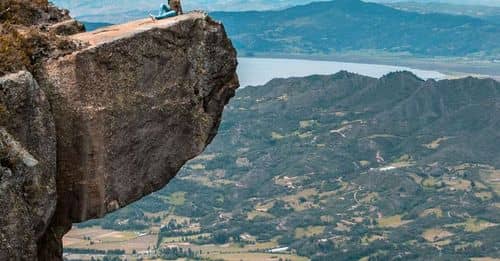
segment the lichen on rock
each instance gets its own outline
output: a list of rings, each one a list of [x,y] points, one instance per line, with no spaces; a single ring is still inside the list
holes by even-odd
[[[84,31],[84,25],[70,18],[68,10],[58,8],[44,0],[2,0],[0,3],[0,76],[22,70],[36,71],[44,59],[66,54],[80,48],[63,36],[79,33]]]

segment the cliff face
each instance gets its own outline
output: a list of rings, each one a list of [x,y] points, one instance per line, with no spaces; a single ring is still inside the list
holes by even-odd
[[[0,104],[3,108],[0,125],[0,208],[5,214],[0,215],[0,260],[10,260],[21,257],[26,260],[33,260],[36,256],[36,240],[43,235],[55,210],[56,204],[56,141],[54,120],[50,110],[50,106],[44,93],[30,73],[26,72],[21,72],[0,78]]]
[[[0,252],[10,257],[31,258],[36,250],[40,260],[56,260],[62,257],[62,237],[71,227],[72,223],[99,217],[126,205],[164,186],[173,177],[186,161],[200,154],[216,134],[223,109],[239,85],[236,73],[236,53],[221,24],[200,13],[193,13],[157,22],[144,20],[108,28],[95,32],[72,35],[72,39],[86,47],[68,55],[46,61],[36,76],[41,89],[29,73],[21,73],[27,80],[18,87],[26,92],[17,96],[28,101],[24,106],[29,107],[15,110],[5,105],[6,115],[19,115],[20,127],[11,126],[10,119],[1,130],[0,149],[10,156],[14,146],[7,144],[11,140],[18,140],[19,154],[39,164],[28,164],[24,161],[12,160],[2,154],[2,189],[9,189],[10,194],[1,194],[0,203],[2,208],[16,203],[6,197],[16,198],[27,210],[19,213],[13,212],[10,217],[0,217],[0,225],[17,224],[15,228],[2,228]],[[22,229],[34,223],[31,237],[18,244],[11,239],[23,237]],[[23,192],[29,183],[37,184],[36,198],[31,202],[28,198],[36,194]],[[15,252],[23,244],[33,246],[25,253]],[[24,180],[42,176],[43,184]],[[1,103],[9,103],[12,97],[3,95]],[[24,225],[13,220],[25,215]],[[20,75],[8,75],[0,83]],[[33,244],[38,241],[38,251]],[[13,250],[6,253],[3,248]],[[33,205],[41,210],[33,209]]]

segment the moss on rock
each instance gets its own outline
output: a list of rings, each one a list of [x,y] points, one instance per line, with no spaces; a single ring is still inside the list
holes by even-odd
[[[0,25],[0,76],[9,73],[18,71],[23,69],[27,69],[31,64],[29,56],[30,54],[29,48],[25,40],[13,27],[9,25],[5,26]]]
[[[0,3],[0,22],[5,23],[28,26],[36,24],[49,15],[51,10],[49,4],[47,0],[2,0]]]
[[[27,70],[33,72],[42,59],[47,57],[54,56],[71,51],[76,50],[76,45],[65,37],[58,37],[57,31],[50,31],[51,25],[70,20],[67,10],[58,9],[44,0],[26,1],[28,0],[2,0],[0,3],[0,76],[15,72],[22,70]],[[76,23],[72,24],[68,23],[67,27],[65,32],[71,29],[75,32],[83,31],[83,27]]]

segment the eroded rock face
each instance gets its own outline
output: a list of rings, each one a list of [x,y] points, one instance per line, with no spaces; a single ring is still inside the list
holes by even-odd
[[[46,63],[40,77],[40,84],[49,95],[56,124],[57,150],[57,208],[52,223],[39,248],[40,259],[47,260],[59,259],[62,253],[61,237],[70,229],[72,223],[99,217],[135,201],[148,194],[163,187],[175,175],[185,162],[201,153],[216,134],[224,107],[239,86],[236,74],[236,53],[221,24],[200,13],[193,13],[153,24],[150,20],[109,28],[100,32],[75,35],[73,39],[86,41],[88,48]]]
[[[0,215],[0,260],[62,260],[62,237],[71,227],[72,223],[99,217],[124,206],[166,185],[186,161],[200,154],[216,135],[223,109],[239,85],[236,73],[236,53],[221,24],[200,13],[193,13],[155,22],[148,19],[111,27],[95,32],[72,35],[82,30],[81,24],[68,18],[67,13],[58,12],[62,16],[49,23],[42,21],[40,26],[31,29],[52,32],[58,35],[51,44],[68,51],[40,57],[35,77],[27,71],[0,77],[0,208],[5,214]]]
[[[3,212],[0,216],[0,260],[32,260],[36,259],[37,250],[36,243],[44,234],[56,207],[56,139],[54,122],[46,95],[29,72],[21,72],[0,78],[0,104],[3,113],[0,114],[0,141],[0,208]]]
[[[70,19],[48,26],[48,31],[60,36],[67,36],[72,35],[86,31],[85,30],[85,26],[80,22],[76,20],[72,19]]]

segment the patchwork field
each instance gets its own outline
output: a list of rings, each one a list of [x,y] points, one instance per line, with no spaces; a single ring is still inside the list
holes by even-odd
[[[403,217],[400,215],[396,215],[392,216],[382,217],[378,219],[378,226],[385,228],[394,228],[399,227],[403,225],[407,224],[411,222],[410,220],[404,220],[400,219]]]
[[[158,235],[151,235],[134,232],[124,231],[116,231],[104,229],[97,227],[91,227],[93,228],[73,229],[63,238],[63,243],[66,248],[91,249],[102,250],[108,250],[123,249],[127,254],[131,254],[133,251],[140,252],[146,251],[156,246]]]
[[[273,254],[257,253],[246,253],[238,254],[234,254],[210,254],[205,256],[210,258],[214,260],[237,261],[242,261],[240,260],[249,261],[275,261],[281,259],[281,260],[300,261],[305,261],[310,260],[305,257],[301,257],[294,255]]]

